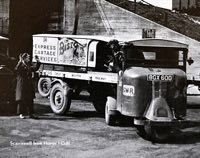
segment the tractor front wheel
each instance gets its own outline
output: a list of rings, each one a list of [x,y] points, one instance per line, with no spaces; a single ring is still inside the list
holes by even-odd
[[[105,121],[107,125],[114,126],[116,123],[116,116],[115,115],[111,115],[109,111],[111,111],[109,109],[109,105],[110,104],[106,103],[105,110]]]

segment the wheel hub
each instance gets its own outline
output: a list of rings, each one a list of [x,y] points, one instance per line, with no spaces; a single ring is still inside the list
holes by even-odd
[[[42,89],[44,92],[48,92],[49,91],[49,87],[47,82],[44,82],[42,85]]]
[[[63,97],[62,93],[60,91],[56,93],[55,96],[55,100],[54,100],[56,108],[59,109],[62,107]]]

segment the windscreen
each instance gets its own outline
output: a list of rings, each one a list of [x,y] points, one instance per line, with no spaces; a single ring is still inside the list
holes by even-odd
[[[184,55],[184,51],[180,49],[174,48],[153,48],[135,47],[131,47],[127,49],[126,52],[127,67],[136,66],[140,66],[159,67],[179,67],[184,66],[184,59],[183,61]]]

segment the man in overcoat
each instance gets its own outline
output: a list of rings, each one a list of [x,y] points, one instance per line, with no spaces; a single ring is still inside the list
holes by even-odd
[[[38,70],[40,66],[40,64],[39,60],[37,56],[35,56],[36,61],[37,61],[35,66],[31,66],[30,61],[30,55],[26,53],[20,54],[19,61],[15,68],[17,75],[16,94],[16,100],[18,104],[17,111],[18,114],[20,118],[24,118],[24,116],[22,116],[28,112],[29,117],[33,117],[33,99],[35,96],[34,87],[32,81],[32,72],[34,72]]]

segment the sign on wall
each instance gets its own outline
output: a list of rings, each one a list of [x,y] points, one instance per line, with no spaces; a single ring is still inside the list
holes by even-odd
[[[156,34],[156,30],[154,29],[143,29],[142,32],[142,38],[155,38]]]

